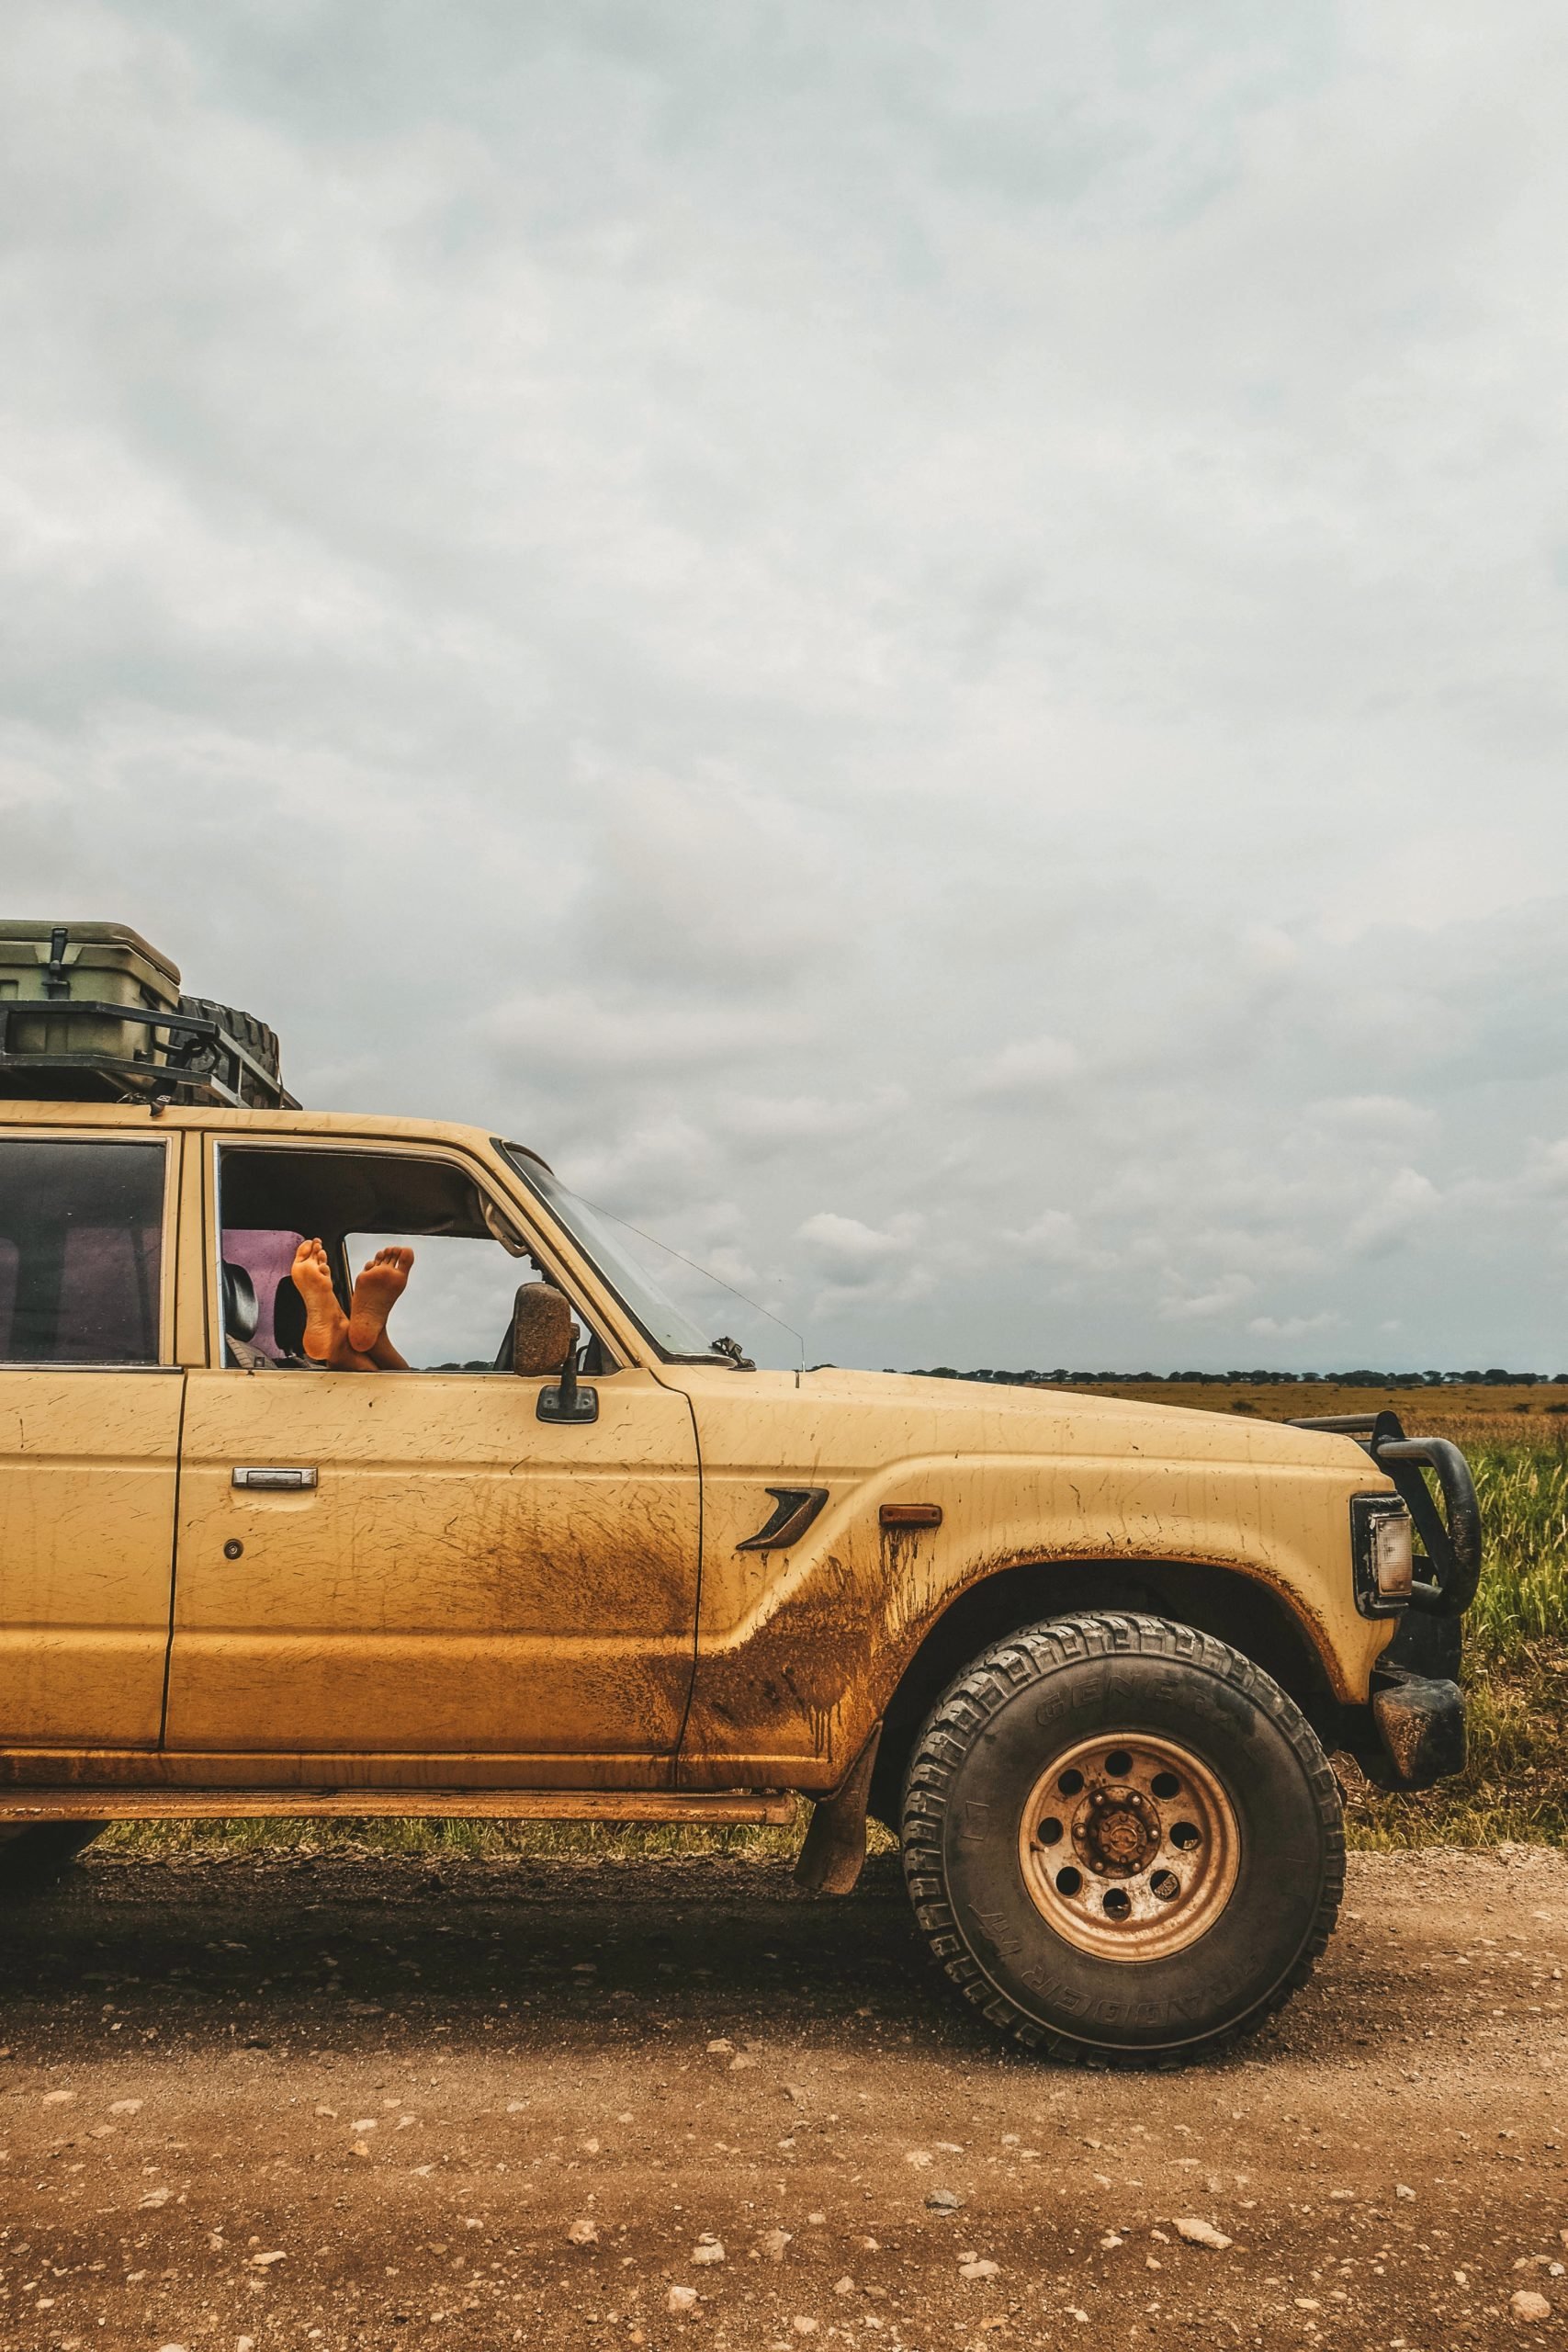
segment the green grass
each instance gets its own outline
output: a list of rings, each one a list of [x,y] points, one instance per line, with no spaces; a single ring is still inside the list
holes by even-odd
[[[1467,1634],[1473,1655],[1494,1669],[1518,1664],[1529,1657],[1532,1645],[1568,1638],[1568,1445],[1533,1447],[1490,1443],[1469,1450],[1485,1526],[1487,1565],[1475,1603],[1467,1619]]]
[[[173,1861],[328,1855],[499,1862],[516,1858],[614,1863],[697,1856],[780,1862],[794,1859],[811,1808],[801,1800],[794,1822],[785,1826],[738,1825],[688,1827],[676,1825],[467,1820],[418,1817],[361,1820],[254,1819],[190,1823],[129,1823],[109,1828],[93,1847],[93,1854]],[[886,1834],[874,1827],[874,1842]]]
[[[1466,1621],[1466,1677],[1470,1703],[1471,1758],[1464,1776],[1417,1796],[1352,1795],[1348,1810],[1351,1842],[1361,1847],[1388,1848],[1438,1842],[1480,1846],[1508,1839],[1568,1845],[1568,1443],[1556,1434],[1535,1442],[1501,1442],[1490,1432],[1468,1444],[1485,1525],[1486,1563],[1477,1600]],[[802,1802],[791,1826],[696,1828],[610,1824],[505,1823],[418,1819],[341,1822],[245,1820],[230,1823],[127,1825],[107,1831],[94,1851],[111,1856],[186,1860],[331,1854],[501,1861],[513,1857],[617,1862],[694,1855],[783,1862],[796,1851],[808,1809]],[[873,1850],[886,1849],[892,1839],[874,1824]]]

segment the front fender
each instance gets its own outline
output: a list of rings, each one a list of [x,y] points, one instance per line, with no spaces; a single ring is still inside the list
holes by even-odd
[[[1365,1702],[1372,1665],[1389,1637],[1389,1623],[1362,1618],[1354,1607],[1348,1498],[1381,1483],[1357,1448],[1295,1439],[1299,1460],[1176,1459],[1127,1449],[1030,1458],[986,1452],[909,1456],[878,1467],[816,1464],[789,1476],[829,1489],[829,1502],[799,1543],[786,1553],[738,1551],[767,1513],[757,1471],[705,1474],[704,1565],[697,1667],[679,1772],[683,1786],[787,1785],[810,1792],[833,1788],[859,1753],[922,1639],[951,1603],[987,1577],[1021,1565],[1083,1563],[1082,1607],[1096,1605],[1095,1574],[1108,1564],[1195,1562],[1267,1584],[1285,1601],[1321,1660],[1327,1684],[1343,1702]],[[882,1527],[881,1505],[916,1502],[941,1507],[940,1527]]]

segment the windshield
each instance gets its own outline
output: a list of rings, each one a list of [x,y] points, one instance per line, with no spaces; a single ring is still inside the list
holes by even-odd
[[[565,1187],[521,1146],[502,1144],[509,1162],[592,1262],[660,1351],[672,1357],[712,1358],[713,1343],[667,1295],[630,1253],[607,1217]]]

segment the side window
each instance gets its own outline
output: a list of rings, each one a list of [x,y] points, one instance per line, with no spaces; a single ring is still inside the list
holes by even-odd
[[[379,1254],[391,1250],[412,1257],[400,1268],[385,1322],[386,1342],[370,1369],[509,1371],[513,1306],[518,1287],[542,1272],[473,1181],[451,1162],[412,1156],[230,1147],[220,1157],[220,1269],[227,1363],[234,1368],[303,1370],[319,1358],[305,1345],[305,1309],[290,1270],[301,1239],[321,1243],[338,1310],[350,1311],[359,1279]],[[510,1249],[497,1238],[497,1227],[509,1232]]]
[[[503,1358],[516,1290],[530,1270],[512,1258],[491,1236],[426,1235],[407,1231],[355,1233],[344,1237],[350,1288],[368,1261],[388,1246],[412,1250],[414,1263],[388,1329],[411,1369],[485,1371],[510,1368]]]
[[[0,1140],[0,1361],[28,1363],[143,1364],[158,1362],[162,1242],[166,1154],[159,1143],[11,1138]]]

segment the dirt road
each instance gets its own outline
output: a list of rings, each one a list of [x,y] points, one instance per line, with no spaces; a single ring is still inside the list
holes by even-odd
[[[1517,1849],[1498,1856],[1363,1857],[1353,1863],[1345,1924],[1314,1987],[1245,2053],[1177,2077],[1078,2075],[997,2049],[924,1973],[887,1860],[848,1903],[808,1905],[767,1864],[89,1863],[3,1926],[7,2056],[0,2062],[0,2344],[36,2352],[105,2347],[641,2346],[720,2352],[853,2342],[883,2351],[1104,2344],[1390,2346],[1420,2352],[1568,2334],[1568,2052],[1562,2035],[1568,1948],[1568,1857]],[[1178,2223],[1196,2219],[1232,2242],[1217,2250],[1182,2241]]]

